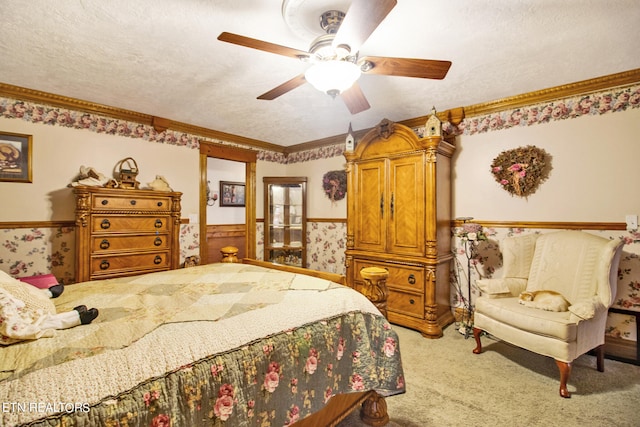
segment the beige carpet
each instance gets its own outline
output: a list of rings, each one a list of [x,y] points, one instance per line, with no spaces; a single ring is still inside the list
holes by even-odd
[[[572,399],[562,399],[558,393],[558,369],[553,360],[512,346],[485,336],[483,340],[484,353],[475,356],[471,350],[476,346],[473,338],[466,339],[452,326],[446,328],[444,337],[437,340],[424,339],[418,332],[395,326],[399,336],[407,387],[406,394],[387,398],[387,403],[391,420],[388,427],[465,426],[482,426],[503,427],[512,426],[613,427],[640,427],[640,366],[605,359],[605,373],[596,371],[594,356],[584,355],[575,361],[569,383]],[[338,427],[359,427],[363,425],[355,412]]]

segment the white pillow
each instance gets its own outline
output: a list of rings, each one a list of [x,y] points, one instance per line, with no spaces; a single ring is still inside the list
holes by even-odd
[[[493,298],[499,296],[503,297],[516,296],[526,288],[527,283],[527,279],[508,277],[510,278],[492,279],[485,279],[477,280],[476,284],[482,292]]]

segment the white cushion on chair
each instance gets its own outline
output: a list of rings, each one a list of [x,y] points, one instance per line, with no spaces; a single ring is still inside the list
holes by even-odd
[[[577,322],[571,320],[570,312],[555,312],[527,307],[519,303],[518,298],[497,299],[487,298],[478,298],[476,306],[476,310],[496,321],[508,324],[513,327],[526,332],[552,337],[566,342],[575,341],[577,332]]]

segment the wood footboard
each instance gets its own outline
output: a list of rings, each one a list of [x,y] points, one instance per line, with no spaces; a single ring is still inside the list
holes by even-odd
[[[300,274],[302,274],[327,280],[335,282],[346,286],[346,276],[333,273],[325,272],[280,264],[247,258],[243,258],[242,263],[260,266],[265,268],[269,268]]]

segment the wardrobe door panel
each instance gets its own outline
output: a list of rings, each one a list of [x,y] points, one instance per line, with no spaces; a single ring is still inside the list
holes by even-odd
[[[357,192],[355,196],[357,199],[356,225],[355,240],[357,246],[364,249],[383,252],[386,245],[386,232],[385,221],[389,214],[389,201],[385,200],[386,170],[385,160],[379,161],[368,161],[358,165],[358,171]]]
[[[424,213],[425,206],[424,195],[424,175],[423,158],[422,154],[418,154],[390,160],[390,204],[389,227],[390,238],[387,250],[393,253],[421,256],[425,254]]]

